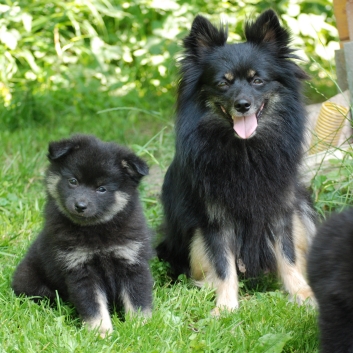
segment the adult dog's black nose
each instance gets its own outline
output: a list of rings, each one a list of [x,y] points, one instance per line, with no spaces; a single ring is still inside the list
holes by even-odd
[[[76,202],[75,205],[75,210],[79,213],[83,213],[87,208],[87,204],[85,202],[79,201],[80,202]]]
[[[248,100],[244,99],[240,99],[235,101],[234,106],[237,111],[241,113],[245,113],[246,112],[250,109],[251,105],[251,104]]]

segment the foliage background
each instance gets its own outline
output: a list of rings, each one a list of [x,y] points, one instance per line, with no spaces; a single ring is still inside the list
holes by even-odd
[[[170,116],[176,78],[176,60],[180,50],[180,40],[189,30],[193,17],[200,12],[216,23],[225,20],[229,23],[230,41],[243,40],[242,28],[244,20],[252,17],[269,7],[274,8],[293,34],[294,44],[306,61],[304,65],[313,78],[306,91],[310,102],[321,101],[337,92],[331,78],[335,76],[332,67],[333,49],[338,47],[331,0],[283,0],[269,1],[253,0],[249,1],[203,0],[188,1],[182,0],[81,0],[72,1],[58,0],[49,2],[45,0],[6,0],[0,6],[0,96],[6,109],[1,109],[0,116],[10,129],[25,125],[31,122],[47,122],[55,115],[67,114],[67,105],[74,105],[77,114],[95,113],[97,109],[95,102],[96,96],[103,91],[105,95],[105,108],[129,106],[159,110],[164,108]]]

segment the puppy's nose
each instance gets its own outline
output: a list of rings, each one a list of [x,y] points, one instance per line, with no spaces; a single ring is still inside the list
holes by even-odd
[[[77,202],[75,204],[75,210],[79,213],[83,213],[87,208],[87,204],[85,202],[81,201]]]
[[[235,101],[234,106],[237,111],[241,113],[245,113],[246,112],[250,109],[251,105],[251,104],[248,100],[244,99],[240,99]]]

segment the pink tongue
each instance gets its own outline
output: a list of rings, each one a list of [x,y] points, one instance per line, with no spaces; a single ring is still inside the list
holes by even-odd
[[[252,115],[244,117],[233,117],[234,126],[233,127],[235,131],[241,138],[245,139],[249,138],[256,129],[257,127],[257,119],[255,114]]]

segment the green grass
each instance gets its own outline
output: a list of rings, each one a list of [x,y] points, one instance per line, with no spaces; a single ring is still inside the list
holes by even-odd
[[[216,23],[221,13],[237,14],[237,23],[230,26],[230,32],[241,34],[242,21],[251,12],[263,10],[269,5],[258,0],[245,7],[234,2],[209,1],[205,2],[166,1],[167,11],[157,2],[129,1],[120,8],[119,2],[98,2],[54,1],[49,7],[46,1],[6,2],[14,5],[13,11],[5,11],[2,17],[4,30],[18,37],[17,47],[9,50],[5,42],[0,42],[0,47],[6,54],[0,64],[0,99],[11,93],[11,105],[4,107],[0,104],[0,353],[25,352],[88,352],[237,352],[241,353],[316,352],[318,346],[315,310],[290,303],[277,282],[271,278],[263,278],[254,289],[246,282],[241,282],[240,310],[214,318],[209,314],[214,305],[214,294],[211,290],[194,288],[183,276],[173,285],[167,274],[166,265],[154,259],[151,265],[155,280],[153,317],[146,322],[128,318],[125,322],[117,313],[113,317],[114,333],[105,341],[83,327],[73,307],[58,300],[57,305],[51,306],[44,300],[39,305],[27,299],[16,298],[10,288],[11,278],[16,266],[41,228],[43,221],[42,212],[45,200],[43,180],[48,142],[66,137],[75,132],[90,133],[104,140],[112,140],[129,146],[149,163],[153,176],[141,184],[141,196],[148,223],[155,230],[162,221],[162,212],[157,190],[161,184],[163,175],[173,155],[174,137],[171,115],[174,98],[170,93],[176,87],[175,56],[181,49],[178,42],[190,27],[192,17],[198,13],[208,14]],[[339,170],[328,175],[317,174],[312,184],[315,206],[321,215],[352,202],[349,177],[353,172],[349,155]],[[328,70],[327,60],[312,60],[306,64],[315,80],[306,89],[312,100],[322,100],[322,91],[328,96],[334,95],[335,87],[323,73],[320,63]],[[333,17],[328,0],[319,5],[306,0],[301,2],[300,13],[327,13],[326,27],[318,30],[323,46],[336,38],[326,29]],[[318,40],[310,36],[303,36],[303,46],[310,56],[317,57],[314,53]],[[271,2],[279,14],[286,13],[288,0],[280,3]],[[55,32],[59,37],[60,55],[52,42]],[[97,38],[101,40],[94,54],[92,45]],[[29,14],[34,18],[29,29]],[[121,55],[124,51],[131,60]],[[340,177],[346,175],[344,182]]]
[[[58,299],[57,305],[51,306],[45,300],[37,304],[28,299],[16,298],[10,288],[11,278],[15,268],[43,224],[42,213],[45,200],[43,177],[47,163],[46,158],[48,142],[77,132],[92,133],[105,140],[111,140],[128,145],[148,162],[155,176],[141,184],[141,195],[147,219],[151,227],[155,229],[162,221],[162,212],[156,188],[160,187],[163,175],[173,155],[174,139],[171,108],[161,107],[150,102],[142,102],[129,108],[113,97],[104,97],[104,94],[97,93],[91,97],[82,98],[96,103],[96,109],[86,110],[84,106],[71,103],[63,110],[54,107],[46,120],[26,123],[24,108],[17,120],[13,117],[9,118],[5,127],[0,132],[0,262],[0,311],[1,315],[0,340],[0,353],[25,352],[150,352],[232,352],[247,353],[266,352],[270,353],[285,352],[312,353],[318,350],[318,334],[315,309],[304,306],[300,307],[290,302],[277,281],[269,277],[261,279],[255,288],[251,288],[248,282],[241,282],[240,309],[231,313],[223,313],[218,319],[209,314],[214,306],[214,294],[210,289],[197,289],[184,276],[173,284],[167,274],[166,265],[154,259],[151,264],[155,280],[154,291],[154,309],[152,318],[146,321],[136,318],[123,319],[119,313],[113,315],[114,333],[106,339],[102,339],[94,332],[89,332],[82,325],[74,308]],[[324,184],[315,179],[314,190],[318,207],[323,207],[327,194]],[[330,194],[329,203],[336,199]],[[342,197],[337,200],[342,203]]]

